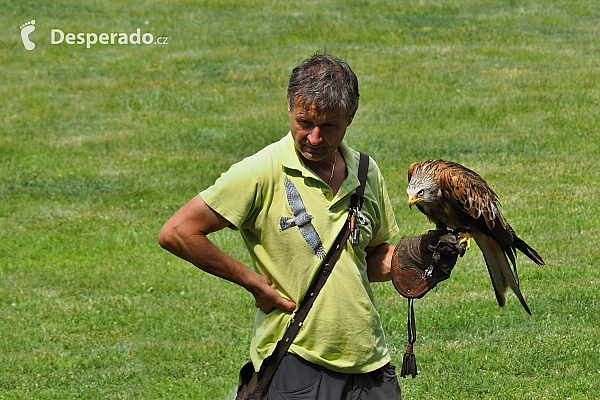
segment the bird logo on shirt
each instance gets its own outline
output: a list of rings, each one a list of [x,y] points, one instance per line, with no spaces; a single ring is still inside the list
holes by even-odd
[[[289,207],[290,210],[294,217],[280,217],[280,230],[284,231],[295,226],[299,229],[302,236],[306,242],[313,250],[318,258],[323,259],[326,255],[325,249],[323,247],[319,236],[311,222],[314,217],[306,212],[305,206],[296,187],[294,185],[289,178],[284,177],[284,186]]]

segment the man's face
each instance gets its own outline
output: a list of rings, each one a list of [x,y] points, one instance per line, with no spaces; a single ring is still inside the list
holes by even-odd
[[[290,127],[292,135],[294,139],[295,147],[304,159],[315,162],[325,161],[332,162],[336,150],[341,143],[345,135],[346,130],[352,121],[354,114],[349,118],[343,113],[336,114],[324,113],[317,113],[314,106],[295,106],[292,110],[288,101],[288,111],[290,118]]]

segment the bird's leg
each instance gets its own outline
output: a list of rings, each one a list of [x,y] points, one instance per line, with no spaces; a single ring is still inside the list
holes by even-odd
[[[471,247],[471,239],[472,237],[468,228],[459,228],[455,230],[455,232],[459,238],[460,236],[459,244],[467,243],[466,244],[466,248],[468,251]]]
[[[432,232],[440,230],[447,230],[447,225],[443,222],[439,222],[437,223],[436,224],[436,228],[433,230],[429,230],[428,232],[421,234],[421,237],[423,237],[431,233]]]

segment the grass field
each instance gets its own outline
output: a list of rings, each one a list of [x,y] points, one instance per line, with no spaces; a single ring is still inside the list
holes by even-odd
[[[229,165],[283,136],[288,128],[284,91],[291,68],[319,49],[345,58],[360,78],[361,106],[346,138],[349,144],[374,156],[386,178],[402,234],[418,234],[431,227],[423,216],[406,206],[406,170],[413,161],[445,157],[478,171],[500,195],[506,216],[518,234],[540,253],[548,265],[539,268],[524,257],[519,257],[521,288],[534,316],[528,316],[511,294],[504,309],[497,306],[480,251],[474,247],[458,264],[451,279],[417,303],[419,377],[400,381],[405,399],[600,399],[600,135],[600,6],[596,0],[502,1],[449,0],[367,1],[143,1],[4,1],[0,8],[0,399],[227,399],[233,392],[237,371],[247,358],[254,308],[251,296],[240,288],[211,277],[160,249],[155,239],[161,226],[180,206],[215,180]],[[390,284],[375,284],[374,290],[395,363],[400,365],[406,343],[406,305]],[[167,45],[51,44],[51,28],[73,33],[137,32],[168,38]],[[236,232],[218,232],[213,238],[230,254],[250,263]],[[36,29],[29,36],[36,49],[24,49],[19,27],[32,19]]]

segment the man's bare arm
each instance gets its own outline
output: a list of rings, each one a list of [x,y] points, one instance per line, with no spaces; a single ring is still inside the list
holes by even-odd
[[[242,286],[254,296],[258,308],[267,313],[276,308],[281,308],[288,311],[294,311],[296,304],[282,298],[277,291],[270,286],[267,278],[257,273],[238,260],[228,255],[208,239],[207,235],[229,226],[230,222],[208,206],[199,195],[188,202],[169,219],[162,228],[158,237],[159,244],[165,249],[196,266],[204,271]]]
[[[391,265],[391,259],[395,248],[392,244],[384,243],[374,247],[368,247],[364,250],[367,252],[366,262],[367,260],[367,273],[370,282],[382,282],[392,280]]]

